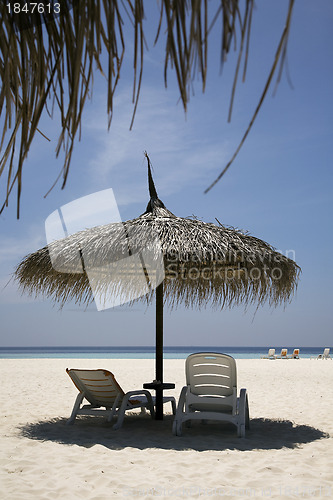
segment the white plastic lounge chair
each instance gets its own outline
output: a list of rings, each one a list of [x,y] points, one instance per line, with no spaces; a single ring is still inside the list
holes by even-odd
[[[187,421],[196,420],[215,420],[219,421],[230,422],[237,427],[238,436],[245,437],[245,428],[249,428],[249,418],[248,401],[246,389],[241,389],[239,399],[237,396],[237,385],[236,364],[234,358],[224,354],[203,352],[192,354],[187,358],[185,367],[187,386],[183,387],[181,392],[173,425],[173,433],[180,437],[182,433],[182,424]]]
[[[270,348],[268,351],[268,354],[265,356],[261,356],[261,359],[276,359],[275,350],[274,348]]]
[[[106,416],[108,422],[111,422],[114,416],[118,416],[117,423],[113,425],[113,429],[119,429],[122,425],[124,419],[125,411],[140,408],[144,412],[147,407],[153,419],[155,400],[147,390],[143,390],[130,391],[125,394],[112,373],[103,369],[90,370],[78,369],[68,369],[67,367],[66,371],[79,391],[70,417],[66,424],[73,424],[77,415],[99,415]],[[162,403],[171,402],[174,415],[176,408],[175,397],[164,397]],[[84,399],[85,399],[91,404],[80,406]]]
[[[291,353],[290,359],[299,359],[299,354],[300,350],[297,348],[298,349],[294,349],[292,355]]]
[[[330,353],[330,348],[325,348],[323,352],[323,354],[319,355],[318,355],[317,359],[332,359],[329,353]]]
[[[282,351],[281,352],[279,356],[277,356],[277,359],[288,359],[287,352],[288,354],[288,349],[284,348],[280,350]]]

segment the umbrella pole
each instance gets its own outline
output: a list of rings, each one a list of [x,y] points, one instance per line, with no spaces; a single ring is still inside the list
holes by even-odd
[[[156,388],[156,420],[163,420],[163,282],[157,286],[156,291],[156,372],[156,381],[160,382],[160,387]]]

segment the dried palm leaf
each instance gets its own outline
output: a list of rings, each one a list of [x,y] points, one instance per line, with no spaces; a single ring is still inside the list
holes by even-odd
[[[60,111],[61,129],[56,150],[57,157],[64,150],[64,163],[61,171],[63,188],[66,184],[75,140],[80,128],[84,106],[92,91],[94,67],[107,76],[107,110],[110,128],[113,110],[113,99],[117,86],[125,52],[124,19],[129,19],[133,26],[134,40],[133,116],[130,127],[132,127],[138,103],[142,81],[145,39],[144,34],[144,6],[151,5],[140,0],[61,0],[61,16],[39,13],[19,15],[9,12],[8,7],[13,2],[2,2],[0,8],[0,114],[4,116],[4,128],[1,141],[0,178],[7,175],[6,192],[0,214],[7,204],[13,187],[17,185],[17,217],[19,212],[23,165],[38,127],[40,118],[44,110],[52,115],[54,108]],[[245,45],[244,75],[247,62],[253,4],[253,0],[245,0],[245,6],[238,0],[220,0],[215,13],[211,14],[207,0],[160,0],[161,11],[156,40],[161,36],[163,23],[166,23],[166,39],[164,77],[166,86],[169,66],[175,70],[182,102],[185,110],[189,100],[191,81],[199,73],[204,91],[206,82],[209,33],[220,18],[221,28],[221,62],[225,61],[226,55],[239,35],[238,49],[239,54],[230,103],[230,117],[242,54]],[[217,180],[221,177],[235,157],[249,132],[261,106],[279,61],[283,67],[291,16],[294,0],[290,0],[286,24],[265,89],[249,126],[234,156]],[[14,161],[15,144],[19,144],[18,161]],[[103,68],[102,55],[107,57],[107,69]]]

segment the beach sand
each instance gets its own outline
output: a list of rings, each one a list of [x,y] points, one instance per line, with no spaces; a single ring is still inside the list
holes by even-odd
[[[247,388],[249,396],[251,427],[245,439],[238,438],[233,427],[212,423],[204,425],[197,423],[190,428],[184,427],[182,437],[172,436],[171,406],[165,407],[169,414],[161,421],[150,420],[149,415],[127,414],[122,428],[117,432],[100,417],[78,417],[73,426],[65,426],[78,392],[65,372],[65,368],[104,368],[112,371],[125,391],[143,388],[142,384],[154,379],[154,360],[80,360],[52,359],[0,360],[1,379],[1,465],[0,496],[1,500],[70,499],[108,500],[116,498],[333,498],[333,360],[237,360],[238,386]],[[185,380],[183,360],[165,360],[165,382],[176,382],[176,389],[166,393],[178,397]]]

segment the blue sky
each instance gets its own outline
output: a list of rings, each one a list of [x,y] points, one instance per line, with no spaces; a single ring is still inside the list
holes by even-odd
[[[206,92],[202,94],[199,79],[193,82],[194,92],[185,115],[179,99],[174,73],[169,73],[167,91],[163,81],[164,38],[153,48],[155,32],[149,29],[149,20],[158,14],[153,1],[147,12],[147,41],[150,49],[145,55],[143,85],[133,130],[129,131],[132,112],[132,66],[131,37],[126,45],[127,53],[116,97],[113,121],[109,133],[107,127],[105,81],[96,75],[92,101],[87,103],[83,116],[82,139],[76,143],[66,189],[61,190],[59,184],[44,198],[62,166],[63,156],[56,159],[55,152],[59,131],[57,119],[42,118],[40,127],[51,140],[51,144],[37,135],[24,169],[20,220],[16,220],[16,195],[0,217],[1,246],[0,251],[0,346],[72,345],[154,345],[154,307],[126,306],[99,312],[93,307],[86,309],[70,304],[61,311],[50,300],[21,296],[14,283],[8,283],[15,266],[24,256],[46,244],[44,225],[46,218],[57,208],[78,198],[106,188],[113,188],[122,220],[131,219],[142,213],[148,201],[147,174],[143,151],[147,149],[153,164],[155,182],[159,196],[172,212],[180,216],[195,215],[208,222],[217,219],[226,224],[243,229],[273,245],[283,253],[289,252],[303,269],[296,297],[286,308],[256,308],[213,311],[208,307],[202,311],[179,309],[165,312],[165,345],[332,346],[332,274],[330,253],[332,246],[332,174],[333,88],[332,43],[333,5],[330,0],[299,0],[295,3],[288,49],[288,65],[293,89],[284,75],[274,98],[272,86],[253,128],[237,159],[222,180],[206,195],[202,192],[217,176],[236,148],[251,118],[269,72],[287,12],[288,1],[272,2],[257,0],[254,15],[246,84],[238,83],[232,121],[227,123],[229,98],[236,57],[230,53],[221,78],[219,70],[219,32],[212,33]]]

